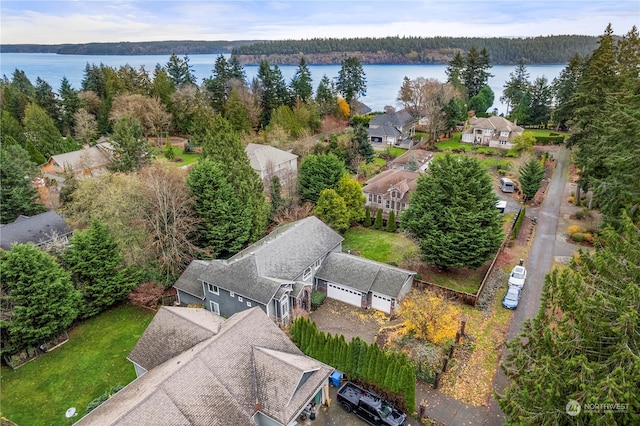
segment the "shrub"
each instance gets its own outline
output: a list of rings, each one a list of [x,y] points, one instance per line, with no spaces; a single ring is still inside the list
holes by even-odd
[[[327,296],[323,293],[319,291],[312,291],[311,298],[311,304],[312,310],[316,310],[324,301],[326,297]]]
[[[389,232],[395,232],[397,228],[394,211],[392,210],[389,214],[389,216],[387,222],[386,230]]]
[[[382,230],[383,229],[383,225],[382,210],[380,209],[378,209],[376,213],[376,216],[374,224],[374,229],[378,230]]]
[[[567,200],[570,204],[574,204],[575,203],[575,199],[574,196],[570,196],[570,198],[569,196]]]
[[[580,231],[580,227],[576,226],[577,225],[573,225],[568,228],[568,235],[571,236],[576,233]]]
[[[589,233],[585,233],[583,234],[584,238],[584,241],[590,244],[593,244],[595,239],[593,235],[594,234]]]
[[[585,234],[578,232],[576,232],[572,234],[571,237],[574,242],[580,242],[584,241],[585,237]]]
[[[498,172],[499,175],[504,176],[507,174],[507,171],[502,169],[499,169]]]
[[[363,224],[366,227],[371,227],[372,223],[371,217],[371,213],[370,206],[367,206],[365,210],[365,216]]]
[[[110,398],[125,386],[120,385],[116,385],[103,394],[99,397],[90,402],[87,406],[86,410],[87,414],[99,406],[104,402]]]

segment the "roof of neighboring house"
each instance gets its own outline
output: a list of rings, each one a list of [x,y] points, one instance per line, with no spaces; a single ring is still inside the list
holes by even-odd
[[[284,151],[268,145],[264,145],[251,143],[245,147],[245,151],[250,161],[251,166],[254,170],[261,171],[266,171],[269,167],[289,162],[298,158],[297,155]]]
[[[384,171],[381,173],[368,180],[363,188],[363,192],[377,194],[386,194],[393,186],[402,193],[404,199],[406,199],[409,193],[415,189],[417,184],[417,179],[422,175],[418,172],[411,171],[400,169],[390,169]]]
[[[352,103],[352,112],[357,115],[365,115],[371,112],[372,110],[370,107],[363,103],[357,100],[353,100]]]
[[[281,226],[262,239],[243,250],[227,260],[193,261],[174,285],[175,288],[201,298],[205,297],[200,280],[208,282],[263,304],[269,303],[283,285],[294,285],[294,279],[315,262],[342,242],[343,237],[314,216]]]
[[[331,252],[323,264],[316,273],[316,278],[349,286],[365,293],[371,291],[396,298],[399,297],[402,288],[409,277],[415,275],[415,272],[405,270],[363,258],[344,253]]]
[[[63,218],[52,210],[40,214],[29,217],[25,216],[18,217],[13,223],[2,225],[0,229],[0,246],[6,250],[10,250],[13,243],[26,243],[30,242],[39,245],[50,241],[54,235],[61,236],[71,235],[72,231]]]
[[[400,131],[391,125],[387,124],[383,124],[376,127],[369,127],[368,132],[370,136],[379,137],[398,137],[402,134]]]
[[[422,170],[426,168],[426,164],[434,157],[434,153],[430,151],[422,149],[414,149],[407,151],[400,156],[389,162],[388,165],[392,168],[404,168],[410,163],[411,159],[414,159],[418,169]]]
[[[221,324],[218,333],[204,340],[145,373],[79,421],[76,425],[136,425],[143,424],[166,425],[257,425],[253,417],[258,411],[283,425],[290,424],[332,373],[332,368],[304,355],[260,308],[255,307],[235,314]],[[168,325],[172,316],[181,321],[181,310],[190,308],[162,308],[168,311],[158,322]],[[172,328],[166,328],[168,334],[161,337],[159,326],[154,333],[164,341],[173,337]],[[217,314],[202,310],[204,316]]]
[[[385,125],[389,125],[396,128],[400,128],[410,122],[416,120],[410,113],[405,110],[394,112],[389,112],[382,114],[375,115],[369,122],[369,126],[376,125],[380,126]]]
[[[61,154],[52,155],[49,161],[53,161],[58,167],[64,168],[69,166],[74,171],[88,168],[92,169],[100,167],[104,167],[111,164],[111,154],[113,151],[113,146],[108,142],[103,142],[90,147],[85,148],[80,150]]]
[[[482,118],[472,117],[469,121],[469,128],[464,131],[468,133],[474,128],[489,129],[493,129],[497,131],[505,131],[518,133],[522,133],[524,129],[503,117],[499,116],[490,116],[492,117]]]

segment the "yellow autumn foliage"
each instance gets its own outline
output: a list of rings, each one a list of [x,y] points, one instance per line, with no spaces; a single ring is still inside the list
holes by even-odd
[[[422,291],[414,289],[403,301],[398,309],[398,313],[408,330],[413,332],[416,338],[424,339],[436,344],[455,338],[455,334],[458,329],[461,311],[456,305],[440,296],[428,291]]]
[[[339,96],[337,103],[338,101],[338,110],[341,117],[347,119],[350,117],[350,107],[347,101]]]

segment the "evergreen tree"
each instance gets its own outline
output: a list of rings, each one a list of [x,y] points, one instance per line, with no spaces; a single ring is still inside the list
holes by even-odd
[[[10,145],[9,137],[19,145],[24,146],[26,139],[24,133],[24,129],[21,123],[10,113],[6,109],[1,109],[0,127],[2,130],[0,133],[0,141],[3,147]]]
[[[372,162],[374,157],[374,151],[369,140],[369,136],[366,128],[362,125],[358,125],[354,130],[354,133],[351,140],[351,145],[352,147],[349,151],[349,160],[348,164],[353,168],[353,163],[358,164],[362,160],[368,163]]]
[[[77,92],[70,84],[67,78],[63,77],[59,91],[60,101],[60,132],[65,135],[69,135],[75,126],[75,115],[81,106],[81,102]]]
[[[363,225],[366,227],[371,227],[372,223],[371,216],[371,211],[370,206],[367,205],[365,209],[364,221]]]
[[[240,97],[238,90],[232,89],[226,102],[224,110],[224,116],[229,122],[234,131],[240,134],[250,134],[252,130],[252,124],[248,109],[243,103]]]
[[[151,161],[153,155],[151,146],[148,142],[142,135],[142,129],[140,125],[136,120],[126,117],[122,117],[114,127],[114,132],[111,138],[111,142],[114,150],[114,156],[112,170],[120,172],[127,172],[137,170]]]
[[[157,64],[154,70],[153,79],[153,92],[154,96],[158,97],[163,105],[169,107],[171,100],[171,95],[175,92],[176,88],[173,82],[168,75],[166,69],[161,66]]]
[[[531,86],[530,91],[530,106],[529,111],[531,124],[546,126],[551,117],[552,88],[548,83],[547,78],[543,76],[536,79]]]
[[[386,229],[388,232],[392,232],[392,233],[396,231],[397,227],[395,216],[395,213],[392,209],[389,213],[387,223]]]
[[[292,78],[290,85],[293,100],[298,99],[304,103],[308,103],[312,98],[313,91],[311,73],[303,55],[300,59],[299,64],[294,76]]]
[[[541,186],[541,182],[545,175],[544,169],[539,160],[533,157],[519,169],[519,183],[526,199],[533,199],[533,198]]]
[[[190,60],[187,54],[181,60],[174,52],[170,57],[166,67],[167,74],[175,86],[178,87],[196,84],[196,78],[192,66],[188,64]]]
[[[364,217],[364,206],[366,202],[366,199],[362,191],[362,187],[358,181],[347,174],[344,174],[339,180],[336,191],[339,196],[343,198],[349,213],[349,223],[352,224],[357,223],[362,221]]]
[[[337,91],[329,78],[324,74],[319,83],[316,93],[316,103],[318,106],[320,114],[324,116],[338,113],[337,112]]]
[[[343,233],[349,228],[350,222],[349,220],[351,216],[350,211],[347,206],[344,199],[333,189],[324,189],[321,192],[314,210],[314,214],[324,222],[338,232]]]
[[[505,83],[503,93],[500,99],[501,102],[507,104],[507,114],[518,106],[522,98],[529,90],[529,73],[523,58],[520,59],[516,68],[513,72],[509,74],[509,80]]]
[[[299,171],[298,182],[299,194],[303,200],[316,202],[322,190],[327,189],[337,189],[340,178],[347,172],[344,163],[333,154],[324,155],[324,153],[319,155],[309,155],[305,157],[300,165]]]
[[[460,50],[458,50],[452,60],[448,64],[445,72],[447,76],[447,82],[453,85],[454,88],[460,92],[463,96],[467,96],[467,90],[463,83],[462,78],[462,74],[464,70],[465,66],[465,61]]]
[[[36,164],[30,161],[28,153],[23,148],[16,144],[7,146],[1,145],[0,150],[0,223],[5,224],[13,222],[18,216],[23,215],[29,216],[46,211],[44,205],[39,203],[39,195],[37,190],[33,185],[32,181],[40,173]]]
[[[447,155],[433,159],[426,174],[418,178],[417,186],[408,209],[401,215],[402,227],[406,229],[419,241],[423,260],[438,267],[463,267],[476,268],[492,257],[503,241],[502,221],[499,212],[494,208],[497,201],[487,170],[474,157]]]
[[[599,240],[594,254],[582,251],[569,268],[555,269],[545,277],[541,304],[535,319],[526,321],[519,336],[506,344],[510,352],[502,366],[510,382],[503,395],[497,399],[508,420],[526,423],[549,424],[637,424],[640,420],[640,399],[637,392],[640,375],[638,356],[640,349],[638,307],[640,303],[640,228],[624,214],[618,231],[608,226]],[[574,417],[569,416],[562,407],[571,399],[584,404],[628,404],[621,413],[610,410],[584,410]]]
[[[41,107],[35,104],[29,104],[26,108],[24,121],[25,133],[28,141],[32,142],[36,149],[44,155],[46,159],[55,154],[60,154],[66,152],[62,136],[52,120]]]
[[[382,209],[377,209],[376,214],[376,216],[373,227],[377,230],[382,230],[383,228],[383,224]]]
[[[412,365],[408,361],[402,368],[401,372],[402,378],[402,390],[401,392],[403,396],[406,409],[408,413],[413,413],[415,409],[415,390],[416,382],[415,371]]]
[[[350,57],[341,61],[341,67],[336,84],[336,88],[349,105],[351,111],[353,111],[353,102],[357,100],[360,96],[366,95],[366,80],[365,73],[361,64],[357,57]]]
[[[119,302],[126,299],[129,294],[138,283],[138,277],[125,265],[123,257],[120,252],[117,243],[101,223],[94,220],[86,230],[76,231],[71,239],[71,246],[63,255],[64,264],[70,272],[76,289],[81,291],[84,301],[80,314],[82,318],[92,317]]]
[[[197,163],[188,176],[187,183],[194,201],[193,208],[200,221],[196,226],[195,244],[199,247],[208,249],[213,257],[233,255],[244,247],[250,240],[252,223],[251,210],[245,203],[245,201],[230,182],[228,177],[219,164],[210,159],[205,158]]]
[[[258,71],[257,77],[260,84],[260,104],[262,111],[260,122],[260,127],[264,128],[270,123],[272,112],[281,106],[289,104],[289,97],[285,82],[281,72],[276,64],[272,69],[266,60],[262,60],[260,64]]]
[[[468,92],[469,100],[479,93],[483,86],[487,85],[488,79],[493,76],[488,71],[492,66],[490,62],[488,51],[484,48],[479,52],[474,44],[465,57],[464,62],[464,67],[460,74],[462,81]]]
[[[280,182],[280,178],[275,174],[271,179],[269,187],[269,191],[271,204],[271,215],[272,217],[278,214],[284,206],[285,202],[282,196],[282,186]]]
[[[60,122],[58,102],[51,86],[39,77],[36,79],[35,94],[34,100],[36,104],[42,108],[58,127]]]
[[[578,82],[582,73],[584,63],[582,59],[578,54],[574,54],[569,61],[567,65],[553,81],[552,86],[556,105],[552,113],[553,118],[557,128],[564,127],[567,121],[571,118],[573,106],[571,100],[574,95],[577,88]]]
[[[264,235],[270,211],[270,207],[265,198],[263,183],[258,174],[252,169],[238,133],[234,131],[229,122],[218,114],[207,127],[202,138],[202,157],[211,159],[221,168],[227,180],[235,190],[238,198],[243,202],[243,214],[251,218],[251,225],[248,243],[255,241]]]
[[[77,317],[81,299],[80,293],[73,288],[70,276],[57,262],[55,258],[30,244],[13,244],[11,251],[0,251],[0,270],[2,270],[2,290],[0,294],[0,302],[3,312],[3,318],[0,322],[0,328],[2,339],[2,355],[10,355],[22,349],[39,345],[67,330]]]

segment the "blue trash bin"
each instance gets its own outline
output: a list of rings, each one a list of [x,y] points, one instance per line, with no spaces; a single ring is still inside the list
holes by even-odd
[[[339,387],[342,379],[343,374],[339,371],[336,370],[331,374],[330,379],[331,382],[334,387]]]

